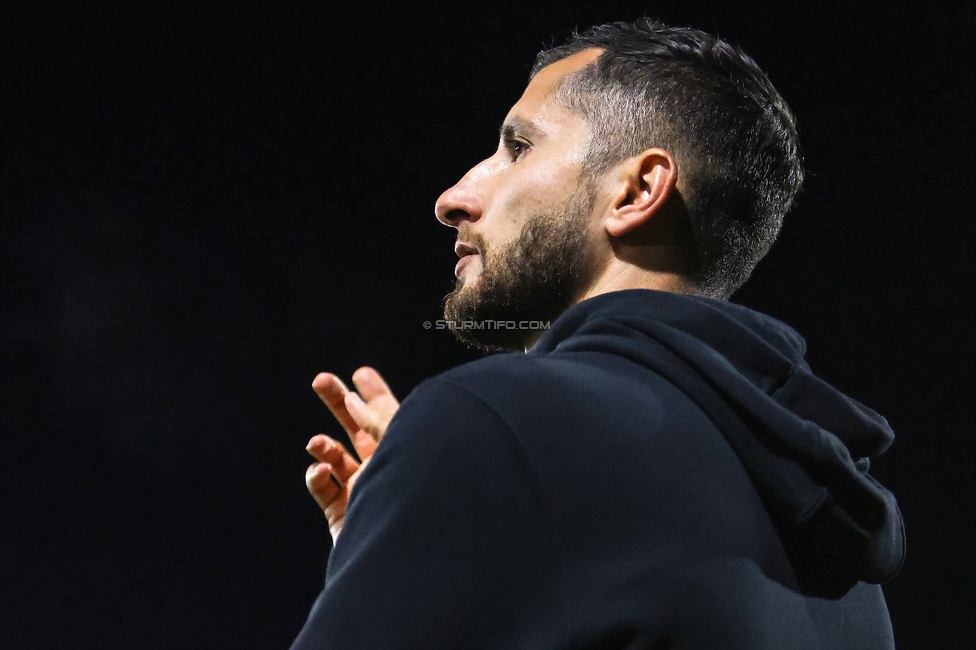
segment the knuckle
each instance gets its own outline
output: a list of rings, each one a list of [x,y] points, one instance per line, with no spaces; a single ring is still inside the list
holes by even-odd
[[[335,464],[342,458],[345,453],[344,447],[343,449],[338,443],[327,448],[324,453],[328,457],[329,461]]]

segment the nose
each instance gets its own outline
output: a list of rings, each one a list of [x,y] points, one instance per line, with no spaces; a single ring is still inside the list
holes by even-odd
[[[477,171],[482,165],[478,165],[470,170],[458,183],[441,194],[435,204],[435,216],[442,224],[457,228],[461,222],[466,221],[474,222],[481,218],[482,214],[484,197],[474,179],[478,176]]]

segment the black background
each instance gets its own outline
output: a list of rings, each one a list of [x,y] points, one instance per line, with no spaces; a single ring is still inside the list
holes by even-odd
[[[823,5],[563,2],[554,4],[464,5],[392,10],[360,3],[342,10],[311,3],[271,7],[5,4],[0,13],[0,255],[2,294],[0,325],[0,648],[282,648],[290,644],[321,586],[329,544],[326,523],[304,489],[305,443],[312,433],[339,429],[307,386],[318,370],[348,374],[364,363],[380,368],[401,397],[422,379],[474,357],[442,331],[427,331],[453,281],[453,233],[432,218],[435,197],[494,148],[498,123],[522,91],[534,53],[554,36],[599,22],[649,15],[713,31],[742,45],[760,62],[798,115],[810,179],[776,246],[735,300],[783,319],[807,336],[810,363],[823,377],[889,417],[899,437],[874,474],[898,495],[908,525],[909,559],[901,575],[885,587],[899,647],[960,647],[973,641],[973,154],[972,5],[830,8]]]

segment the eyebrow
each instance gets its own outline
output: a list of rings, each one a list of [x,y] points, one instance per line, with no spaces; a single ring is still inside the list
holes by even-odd
[[[544,131],[531,121],[515,116],[505,121],[500,128],[500,136],[503,140],[507,140],[511,139],[517,135],[521,135],[532,140],[537,140],[542,138],[546,135]]]

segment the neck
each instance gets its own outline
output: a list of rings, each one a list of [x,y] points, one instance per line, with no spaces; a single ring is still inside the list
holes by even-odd
[[[697,293],[697,288],[684,274],[643,268],[615,260],[616,263],[611,263],[594,283],[572,303],[575,305],[587,299],[606,293],[631,289],[647,289],[675,293]],[[532,333],[526,338],[524,347],[527,352],[542,334],[541,330]]]
[[[576,302],[605,293],[630,289],[648,289],[676,293],[695,293],[696,287],[684,271],[687,265],[686,257],[677,246],[661,245],[646,247],[617,246],[604,259],[602,267],[589,287]]]
[[[608,270],[590,289],[583,294],[577,302],[605,293],[630,289],[648,289],[676,293],[695,293],[695,287],[686,276],[676,273],[650,270],[631,267],[627,268]]]

